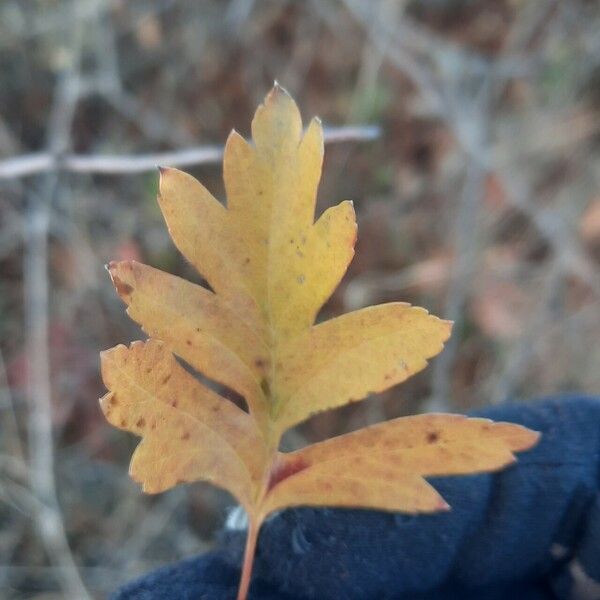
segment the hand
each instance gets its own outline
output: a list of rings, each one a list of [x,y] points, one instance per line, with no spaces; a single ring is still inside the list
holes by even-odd
[[[308,508],[286,510],[265,523],[261,531],[250,596],[254,600],[379,600],[383,599],[410,600],[537,600],[548,599],[599,600],[600,592],[600,399],[569,396],[522,404],[506,404],[470,414],[519,423],[543,433],[541,441],[533,450],[520,454],[518,463],[499,473],[430,479],[452,507],[449,513],[413,516],[363,510]],[[113,596],[114,600],[234,600],[238,584],[244,533],[227,533],[218,551],[160,569],[125,586]]]

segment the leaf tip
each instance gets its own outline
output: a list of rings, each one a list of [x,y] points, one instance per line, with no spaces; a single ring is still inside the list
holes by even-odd
[[[438,511],[443,512],[448,512],[452,510],[451,506],[442,498],[440,496],[440,499],[436,508]]]
[[[536,446],[539,442],[542,437],[542,433],[538,431],[533,430],[523,427],[523,430],[514,443],[514,451],[518,452],[527,450],[532,448]]]
[[[440,319],[440,320],[442,324],[446,329],[447,333],[447,337],[445,338],[444,342],[451,336],[454,325],[454,321],[450,320]]]
[[[543,435],[539,432],[528,428],[523,425],[507,422],[496,422],[492,424],[499,438],[503,440],[508,446],[511,452],[520,452],[528,450],[535,446]]]
[[[157,169],[159,172],[159,190],[158,195],[160,199],[162,196],[160,191],[164,184],[165,179],[169,173],[173,171],[174,170],[170,167],[166,167],[157,165]]]
[[[171,168],[173,167],[169,167],[157,165],[156,167],[159,172],[159,174],[162,176],[160,177],[165,176],[175,169]]]
[[[276,80],[274,80],[273,87],[267,95],[265,102],[266,103],[273,100],[276,101],[282,99],[292,99],[288,91]]]
[[[112,391],[109,391],[99,399],[99,404],[102,411],[106,416],[107,409],[114,394]]]
[[[120,262],[112,261],[106,266],[114,286],[119,296],[124,299],[130,296],[134,289],[134,287],[125,281],[122,276],[119,276],[119,271],[123,274],[124,270],[129,271],[133,271],[135,261],[124,261]]]

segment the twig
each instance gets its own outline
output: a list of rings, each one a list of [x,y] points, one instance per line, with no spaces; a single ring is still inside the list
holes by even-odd
[[[24,462],[25,453],[20,435],[14,401],[11,393],[2,352],[0,350],[0,409],[3,415],[2,421],[6,428],[3,427],[3,440],[4,444],[11,453],[13,459],[20,462]]]
[[[115,554],[115,561],[120,567],[121,571],[130,577],[139,566],[138,562],[151,541],[159,537],[173,520],[173,516],[187,500],[187,495],[183,489],[173,491],[157,502],[156,506],[152,507],[136,524],[137,534],[124,543],[121,550]]]
[[[29,361],[29,379],[28,383],[30,406],[28,437],[30,454],[30,483],[33,494],[40,502],[35,513],[38,529],[47,548],[50,559],[58,569],[64,588],[70,598],[84,599],[89,597],[80,579],[69,548],[57,498],[54,476],[54,451],[52,435],[51,393],[50,386],[48,328],[48,256],[47,239],[49,215],[49,206],[45,203],[36,202],[29,215],[25,260],[25,277],[27,346]]]
[[[455,234],[455,243],[457,250],[457,258],[447,294],[444,312],[444,317],[454,321],[454,327],[460,331],[464,318],[464,309],[470,290],[470,284],[476,264],[477,247],[479,242],[477,217],[485,191],[486,170],[479,162],[468,160],[466,166],[466,178],[457,216]],[[432,396],[427,405],[428,410],[438,410],[447,409],[451,398],[450,381],[451,372],[458,349],[459,333],[455,332],[446,345],[445,349],[435,362],[432,381]],[[487,149],[491,114],[491,105],[492,75],[490,70],[480,81],[479,99],[471,102],[473,131],[471,137],[472,147],[479,147],[482,153]]]
[[[379,13],[373,11],[368,3],[362,3],[355,0],[342,0],[351,15],[364,26],[372,44],[393,63],[396,67],[407,75],[418,87],[423,99],[431,111],[441,115],[446,112],[444,96],[431,68],[415,50],[411,45],[416,37],[409,27],[405,29],[403,23],[395,22],[394,27],[401,27],[403,35],[399,35],[392,30],[392,26],[381,22]],[[324,3],[314,2],[317,9],[324,7]],[[331,14],[323,12],[324,19]],[[428,48],[432,41],[428,40]],[[397,52],[392,49],[397,46]]]
[[[86,600],[90,597],[80,577],[69,546],[56,490],[50,374],[50,352],[48,334],[49,318],[48,235],[51,205],[59,188],[59,177],[57,173],[49,173],[44,181],[43,194],[31,198],[26,221],[26,243],[24,261],[24,274],[26,341],[28,360],[28,389],[29,411],[28,424],[29,476],[31,491],[39,503],[34,513],[37,529],[46,549],[50,561],[56,569],[62,587],[67,598]],[[78,72],[74,70],[64,74],[57,84],[49,124],[48,145],[50,153],[64,152],[68,146],[72,120],[78,100]],[[76,32],[76,47],[80,48],[81,32],[79,28]]]
[[[0,179],[13,179],[56,171],[63,171],[81,173],[116,174],[145,172],[155,169],[157,165],[165,165],[177,167],[206,164],[215,164],[221,162],[223,151],[222,146],[200,146],[191,148],[167,152],[138,155],[85,155],[69,154],[61,156],[49,152],[24,155],[0,161]],[[357,142],[370,141],[379,137],[380,131],[377,126],[345,126],[325,128],[325,143]]]
[[[498,375],[492,379],[489,395],[490,403],[494,404],[504,402],[514,396],[523,375],[529,366],[531,359],[535,354],[535,348],[536,342],[549,324],[557,319],[557,299],[563,290],[565,271],[561,269],[559,255],[555,255],[549,267],[544,280],[540,285],[539,305],[528,322],[518,342],[511,347],[511,352],[506,355],[502,368],[498,368]]]

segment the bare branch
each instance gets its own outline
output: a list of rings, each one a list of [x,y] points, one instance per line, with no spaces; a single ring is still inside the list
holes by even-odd
[[[45,153],[28,154],[0,161],[0,179],[13,179],[55,171],[63,171],[79,173],[115,174],[147,172],[155,169],[157,165],[165,165],[177,167],[220,163],[224,149],[220,146],[200,146],[196,147],[168,152],[139,155],[81,155],[69,154],[62,156]],[[376,126],[345,126],[339,127],[325,128],[325,143],[361,142],[374,140],[380,136],[380,129]]]
[[[29,464],[29,481],[32,495],[37,499],[34,514],[37,530],[46,548],[49,560],[55,568],[62,588],[67,597],[86,600],[90,597],[81,579],[69,546],[56,489],[50,371],[50,349],[48,333],[49,322],[48,237],[51,205],[58,188],[59,178],[57,173],[49,173],[45,180],[42,195],[31,198],[26,221],[26,243],[24,261],[25,319],[27,354],[29,358],[28,398],[29,404],[28,429]],[[57,84],[49,123],[48,148],[51,153],[63,152],[68,149],[71,125],[79,97],[78,86],[78,70],[74,68],[64,74]],[[75,31],[75,47],[80,49],[81,29]]]

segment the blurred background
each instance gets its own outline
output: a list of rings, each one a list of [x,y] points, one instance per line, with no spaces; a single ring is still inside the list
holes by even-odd
[[[276,78],[297,100],[306,119],[318,114],[329,129],[319,211],[344,199],[354,199],[359,225],[358,253],[344,281],[321,315],[325,317],[386,300],[408,300],[456,322],[452,341],[426,371],[380,397],[313,418],[286,440],[296,446],[390,417],[427,410],[463,410],[491,403],[526,400],[561,391],[600,392],[600,4],[593,0],[309,0],[305,2],[245,0],[190,2],[175,0],[1,0],[0,13],[0,598],[102,598],[123,582],[154,567],[209,549],[234,503],[228,495],[203,484],[181,487],[156,497],[144,497],[126,473],[136,438],[106,425],[96,400],[104,391],[99,375],[98,351],[144,336],[126,315],[102,266],[111,259],[135,259],[186,277],[195,277],[171,243],[156,204],[157,163],[185,167],[223,199],[219,151],[232,126],[246,136],[254,110]]]

